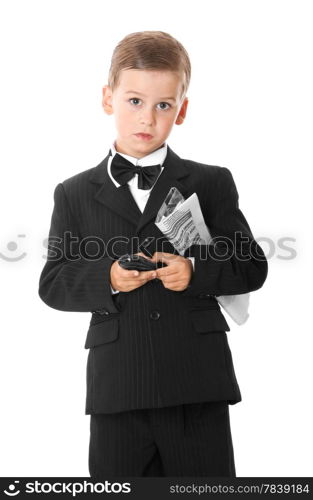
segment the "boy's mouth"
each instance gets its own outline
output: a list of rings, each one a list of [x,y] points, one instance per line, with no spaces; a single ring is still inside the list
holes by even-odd
[[[144,140],[148,140],[152,139],[153,136],[149,134],[139,133],[138,133],[134,135],[140,139]]]

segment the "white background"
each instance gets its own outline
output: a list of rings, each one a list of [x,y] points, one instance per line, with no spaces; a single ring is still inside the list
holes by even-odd
[[[185,124],[174,127],[167,143],[180,157],[227,167],[231,170],[239,193],[240,206],[256,238],[271,239],[272,255],[265,240],[259,242],[269,257],[269,275],[264,287],[251,295],[250,320],[241,328],[228,319],[231,328],[228,337],[243,401],[230,409],[237,476],[312,476],[312,281],[312,207],[312,53],[313,39],[311,1],[246,0],[129,2],[83,1],[29,1],[2,1],[0,9],[1,85],[0,271],[1,275],[1,381],[0,476],[88,476],[89,416],[85,415],[85,368],[88,351],[83,348],[90,318],[88,313],[61,312],[46,306],[38,296],[39,276],[45,262],[43,240],[48,236],[55,186],[66,178],[96,165],[105,157],[114,134],[114,119],[104,114],[101,105],[101,90],[107,79],[111,55],[116,44],[128,33],[145,30],[159,30],[168,32],[182,42],[192,59],[192,79],[188,94],[190,101]],[[282,259],[291,253],[279,247],[280,238],[294,238],[288,244],[294,251],[294,259]],[[16,262],[4,260],[20,256],[25,256]]]

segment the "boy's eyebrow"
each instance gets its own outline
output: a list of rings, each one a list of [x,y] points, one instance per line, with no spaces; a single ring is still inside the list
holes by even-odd
[[[127,94],[136,94],[141,95],[145,97],[146,97],[145,95],[137,91],[130,90],[124,93]],[[177,100],[173,97],[163,97],[159,99],[165,99],[175,101]]]

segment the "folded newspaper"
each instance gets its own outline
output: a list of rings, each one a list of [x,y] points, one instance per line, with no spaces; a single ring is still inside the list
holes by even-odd
[[[194,244],[202,244],[209,245],[212,239],[208,228],[205,223],[197,194],[195,192],[185,200],[182,195],[176,187],[172,187],[165,199],[159,211],[155,220],[156,225],[171,243],[181,256],[184,254],[187,248]],[[234,321],[239,325],[245,323],[249,316],[248,311],[250,293],[245,294],[224,296],[217,296],[216,299]]]

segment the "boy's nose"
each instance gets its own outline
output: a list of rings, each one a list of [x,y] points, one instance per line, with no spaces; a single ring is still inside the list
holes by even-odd
[[[154,118],[153,117],[153,113],[151,112],[146,112],[142,114],[140,118],[140,123],[143,124],[148,125],[152,125],[153,123]]]

